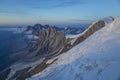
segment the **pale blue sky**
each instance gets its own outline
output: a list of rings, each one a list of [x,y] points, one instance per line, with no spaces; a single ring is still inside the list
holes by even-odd
[[[68,23],[66,24],[72,23],[76,24],[79,23],[83,23],[88,22],[92,20],[95,20],[103,18],[108,16],[112,16],[115,17],[120,15],[120,0],[0,0],[0,25],[20,25],[27,24],[25,25],[37,23],[48,24],[61,24]]]

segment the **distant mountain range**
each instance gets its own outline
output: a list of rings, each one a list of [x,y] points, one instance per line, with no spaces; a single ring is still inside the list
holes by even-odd
[[[48,28],[49,27],[54,27],[57,31],[62,32],[64,32],[65,35],[71,35],[69,34],[73,35],[78,34],[84,31],[90,24],[89,23],[87,24],[82,24],[78,25],[78,27],[75,26],[74,28],[74,26],[70,27],[60,27],[48,25],[43,25],[38,23],[33,26],[26,26],[28,27],[23,26],[25,27],[21,26],[17,27],[13,26],[15,27],[9,26],[0,26],[0,32],[2,30],[7,31],[5,30],[9,31],[20,32],[26,29],[26,28],[29,29],[34,29],[32,30],[38,29],[43,30]]]
[[[62,27],[59,27],[47,25],[36,24],[33,26],[28,26],[28,30],[31,30],[29,29],[34,30],[39,30],[37,29],[44,30],[48,28],[48,27],[52,27],[56,29],[56,30],[60,32],[64,32],[66,35],[71,34],[76,35],[74,34],[78,34],[84,31],[89,25],[81,25],[81,27],[64,27],[66,28]]]

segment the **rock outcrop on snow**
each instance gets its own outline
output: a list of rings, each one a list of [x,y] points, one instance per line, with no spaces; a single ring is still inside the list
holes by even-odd
[[[95,32],[105,26],[105,22],[101,20],[92,25],[91,26],[82,36],[78,37],[78,38],[74,44],[75,45],[81,42],[82,41],[83,41]]]
[[[103,20],[99,20],[101,21],[96,22],[90,26],[89,25],[88,29],[87,29],[81,34],[77,36],[79,37],[74,38],[70,38],[66,39],[68,40],[68,43],[66,43],[65,48],[64,47],[63,52],[67,51],[73,47],[74,46],[78,44],[83,41],[95,32],[105,26],[105,22]],[[75,41],[71,43],[72,40],[73,40]]]
[[[30,50],[30,52],[34,52],[34,56],[36,53],[36,56],[44,56],[48,57],[49,55],[49,57],[53,55],[57,55],[55,54],[59,53],[60,49],[61,51],[63,47],[64,47],[66,39],[64,33],[60,32],[57,32],[55,28],[51,27],[47,28],[49,29],[43,30],[38,30],[33,33],[33,36],[37,36],[40,38],[35,42],[37,43],[33,44]]]

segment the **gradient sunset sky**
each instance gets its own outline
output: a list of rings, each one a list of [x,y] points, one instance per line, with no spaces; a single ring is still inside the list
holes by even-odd
[[[0,0],[0,25],[24,25],[37,23],[48,24],[61,24],[68,23],[66,24],[73,23],[84,23],[88,22],[92,20],[95,20],[103,18],[108,16],[112,16],[115,17],[120,16],[120,0]]]

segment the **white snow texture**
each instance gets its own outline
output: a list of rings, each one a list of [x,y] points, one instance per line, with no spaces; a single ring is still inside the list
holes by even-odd
[[[27,79],[28,80],[120,80],[120,18],[116,18],[114,21],[108,24],[103,28],[96,32],[84,41],[81,43],[77,45],[67,52],[64,53],[57,57],[58,59],[58,60],[42,72],[37,75]]]

